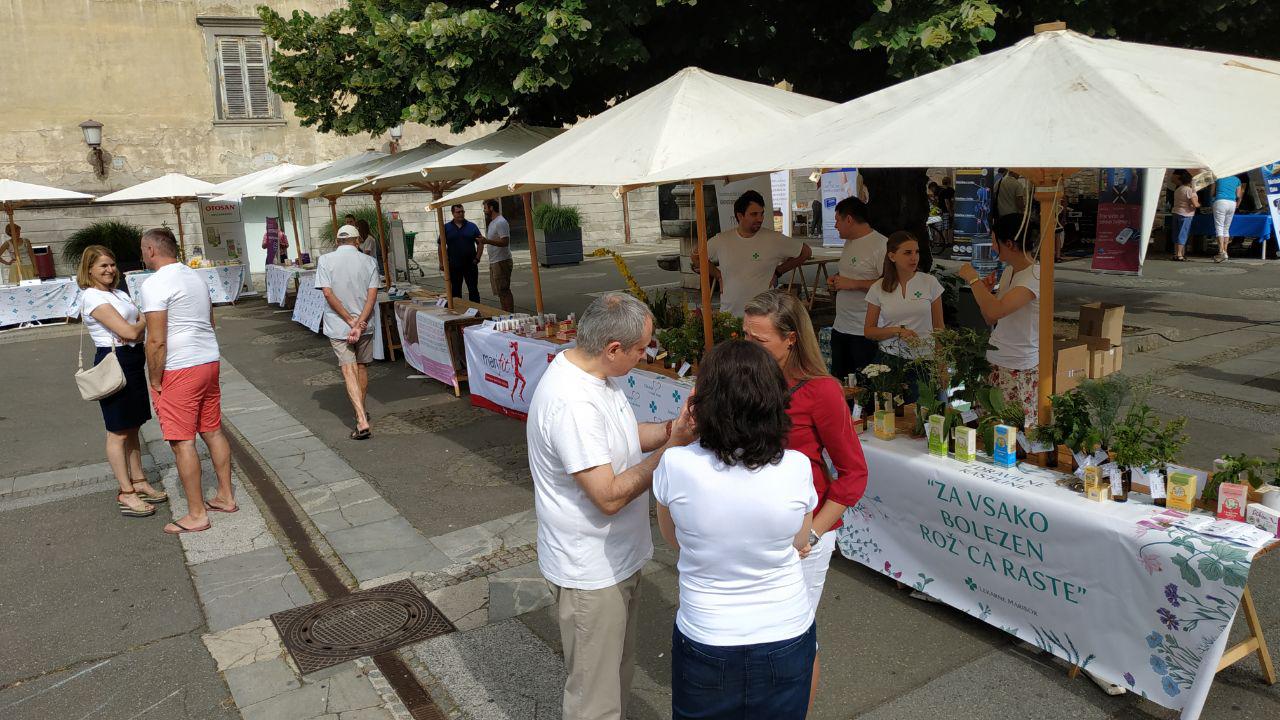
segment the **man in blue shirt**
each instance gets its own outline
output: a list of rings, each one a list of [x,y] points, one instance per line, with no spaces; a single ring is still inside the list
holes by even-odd
[[[446,224],[444,230],[452,297],[461,297],[462,284],[465,278],[468,291],[468,299],[472,302],[479,302],[480,298],[478,290],[478,267],[481,245],[479,241],[482,236],[481,232],[475,224],[466,220],[462,205],[456,204],[451,207],[452,220]]]

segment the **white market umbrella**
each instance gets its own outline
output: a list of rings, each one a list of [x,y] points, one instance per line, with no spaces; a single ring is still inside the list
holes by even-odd
[[[652,184],[649,179],[686,160],[722,148],[736,148],[748,155],[759,150],[745,142],[767,131],[788,126],[803,117],[831,107],[833,103],[770,86],[734,79],[690,66],[661,83],[586,120],[431,205],[440,206],[522,192],[536,281],[536,243],[532,237],[531,192],[569,185],[614,186],[624,196],[628,189]],[[694,183],[705,338],[711,342],[710,283],[707,261],[702,185],[700,180]]]
[[[431,154],[409,151],[396,157],[380,173],[347,190],[378,190],[397,186],[410,185],[430,191],[434,201],[461,182],[474,179],[520,156],[559,134],[564,133],[563,129],[512,124],[497,131],[455,147]],[[442,206],[435,205],[441,257],[446,254],[443,245],[444,223]],[[534,267],[535,299],[539,312],[542,306],[540,279]],[[444,263],[444,283],[447,288],[450,282],[448,267]],[[452,296],[448,300],[452,308]]]
[[[202,195],[207,195],[214,185],[208,182],[176,173],[170,173],[161,177],[97,198],[94,202],[113,202],[158,200],[170,203],[174,206],[178,226],[180,259],[185,262],[185,238],[180,209],[182,204],[195,200]]]
[[[790,124],[781,131],[764,133],[750,141],[757,153],[711,152],[654,177],[668,182],[685,177],[729,177],[786,169],[820,167],[1011,167],[1032,179],[1041,208],[1041,247],[1051,247],[1054,227],[1053,207],[1061,191],[1063,179],[1082,167],[1146,167],[1153,182],[1167,168],[1205,168],[1222,177],[1264,165],[1280,156],[1280,134],[1266,131],[1256,118],[1280,116],[1280,62],[1223,54],[1091,38],[1065,29],[1064,23],[1048,23],[1018,44],[884,89]],[[1041,252],[1040,409],[1044,414],[1052,382],[1053,253]]]
[[[13,256],[19,282],[22,280],[22,263],[20,255],[22,244],[20,233],[14,219],[14,210],[23,206],[44,201],[71,200],[83,200],[92,199],[93,195],[46,186],[5,179],[0,179],[0,204],[8,218],[7,227],[11,227],[13,235],[11,241]],[[34,256],[29,258],[34,267]]]

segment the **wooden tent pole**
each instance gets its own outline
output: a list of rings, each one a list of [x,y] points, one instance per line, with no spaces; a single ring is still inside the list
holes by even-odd
[[[702,317],[705,345],[705,350],[710,351],[714,343],[713,336],[713,327],[711,291],[709,272],[709,260],[708,256],[703,181],[699,180],[694,182],[695,208],[698,241],[697,250],[699,258],[699,270]]]
[[[296,198],[290,198],[290,209],[293,233],[294,233],[295,250],[297,259],[301,259],[302,249],[302,241],[299,234],[296,216]]]
[[[624,224],[624,242],[629,245],[632,241],[631,234],[631,228],[629,214],[629,202],[628,204],[629,195],[628,191],[622,194],[622,208]]]
[[[447,244],[445,240],[445,225],[442,206],[436,204],[435,208],[437,217],[439,235],[438,246],[444,283],[444,289],[447,299],[447,307],[452,310],[454,305],[448,263]],[[432,190],[433,204],[437,203],[443,195],[441,190]]]
[[[182,262],[186,263],[184,227],[181,216],[181,206],[183,202],[181,199],[170,200],[175,208],[175,212],[177,216],[177,222],[179,237],[179,258]]]
[[[335,238],[327,238],[326,241],[332,241],[336,242],[336,231],[340,228],[336,213],[336,206],[337,196],[330,196],[326,198],[328,200],[331,213],[331,219]]]
[[[19,283],[24,279],[22,276],[22,265],[21,248],[22,244],[20,236],[20,231],[14,220],[13,210],[12,206],[6,203],[4,208],[8,217],[8,223],[7,227],[11,229],[10,243],[17,275],[16,276]]]
[[[534,287],[536,312],[541,315],[544,311],[543,297],[540,279],[539,259],[538,259],[536,238],[534,230],[531,193],[523,193],[522,197],[524,208],[524,217],[526,226],[527,240],[530,252],[532,275]]]
[[[377,227],[380,247],[379,251],[381,256],[385,282],[385,287],[390,288],[392,275],[388,259],[387,245],[384,232],[381,205],[381,191],[375,191],[372,193],[375,205]]]

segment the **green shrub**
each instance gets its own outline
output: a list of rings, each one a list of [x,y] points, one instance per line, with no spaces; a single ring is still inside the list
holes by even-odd
[[[541,229],[547,232],[560,232],[578,230],[581,226],[581,217],[579,211],[574,207],[544,203],[534,207],[533,214],[535,228]]]
[[[341,218],[348,213],[354,215],[357,220],[364,220],[369,223],[370,233],[373,237],[378,237],[377,212],[374,206],[368,205],[342,211],[339,215],[339,225],[335,227],[331,219],[325,222],[320,231],[320,235],[317,243],[317,247],[333,247],[336,242],[336,232],[342,222]],[[383,222],[383,230],[386,234],[390,221],[390,213],[384,213]]]
[[[62,251],[65,261],[76,264],[87,247],[93,245],[102,245],[111,250],[118,264],[141,262],[140,241],[143,229],[137,226],[113,220],[104,220],[95,222],[70,234]]]

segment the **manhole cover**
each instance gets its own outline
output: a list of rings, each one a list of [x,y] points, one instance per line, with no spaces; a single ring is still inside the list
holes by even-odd
[[[277,613],[271,616],[285,646],[304,675],[363,656],[373,656],[456,630],[454,626],[422,593],[411,581],[404,580],[331,600]]]
[[[1263,287],[1261,288],[1251,288],[1240,290],[1238,294],[1243,297],[1257,299],[1280,300],[1280,288],[1274,287]]]
[[[1179,274],[1188,275],[1233,275],[1246,274],[1249,270],[1239,267],[1227,267],[1215,265],[1197,265],[1177,270]]]

